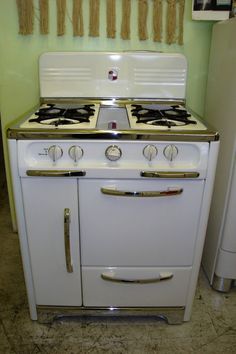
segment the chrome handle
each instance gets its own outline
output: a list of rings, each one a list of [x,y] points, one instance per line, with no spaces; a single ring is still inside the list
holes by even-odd
[[[168,172],[149,171],[141,171],[140,174],[142,177],[155,178],[195,178],[199,177],[200,174],[197,172],[172,172],[166,171]]]
[[[85,176],[86,174],[86,172],[82,170],[80,171],[68,170],[62,171],[64,170],[27,170],[26,173],[27,176],[38,177],[74,177]]]
[[[101,276],[102,279],[108,281],[122,283],[142,284],[154,283],[166,280],[173,278],[173,273],[168,272],[164,273],[164,272],[159,274],[159,277],[152,278],[136,279],[130,279],[115,277],[115,274],[107,273],[102,273]]]
[[[101,190],[102,193],[106,195],[114,196],[129,197],[164,197],[178,195],[182,193],[183,191],[183,189],[182,188],[178,189],[169,189],[161,191],[124,191],[108,188],[106,188],[102,187]]]
[[[67,272],[70,273],[74,272],[73,271],[73,267],[71,261],[70,242],[70,209],[66,208],[64,210],[64,234],[65,252],[65,256]]]

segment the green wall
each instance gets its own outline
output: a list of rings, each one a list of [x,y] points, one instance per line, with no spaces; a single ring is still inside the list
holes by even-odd
[[[180,52],[185,54],[189,64],[187,90],[187,105],[201,116],[203,115],[209,52],[211,36],[212,22],[191,21],[191,0],[186,0],[184,27],[184,45],[180,46],[176,44],[170,45],[156,43],[149,39],[145,41],[139,41],[137,34],[137,0],[132,0],[132,22],[131,40],[124,41],[120,39],[118,29],[116,39],[106,39],[106,33],[105,8],[106,0],[101,0],[100,37],[92,38],[88,36],[88,0],[84,0],[84,14],[85,36],[81,38],[72,36],[71,19],[67,15],[66,26],[66,35],[59,38],[56,34],[56,0],[50,0],[50,35],[40,35],[38,27],[38,1],[35,0],[36,12],[34,35],[24,36],[18,34],[18,20],[15,0],[0,0],[0,104],[5,156],[12,214],[14,214],[13,210],[12,195],[10,184],[5,129],[8,124],[37,104],[39,100],[38,77],[38,58],[40,54],[46,51],[109,51],[132,50],[154,50],[166,52]],[[121,18],[121,0],[117,0],[117,24]],[[71,14],[72,0],[67,0],[68,14]],[[149,10],[149,33],[151,33],[151,24],[152,14]],[[153,0],[149,0],[151,6]]]

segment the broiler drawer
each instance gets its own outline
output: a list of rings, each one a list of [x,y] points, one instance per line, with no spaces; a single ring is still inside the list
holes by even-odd
[[[167,306],[185,306],[187,291],[192,267],[176,268],[172,268],[168,267],[162,268],[149,267],[145,268],[105,267],[82,267],[83,291],[83,306],[122,307],[138,307]]]

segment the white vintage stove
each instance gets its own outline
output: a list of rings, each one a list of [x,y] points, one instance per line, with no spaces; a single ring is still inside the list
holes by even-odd
[[[8,130],[8,137],[12,177],[22,255],[31,316],[35,320],[43,309],[59,315],[80,313],[93,314],[155,314],[164,318],[171,324],[189,320],[198,276],[210,204],[219,144],[217,134],[185,109],[185,96],[187,69],[186,61],[183,55],[146,52],[99,53],[65,52],[61,53],[45,53],[40,58],[39,69],[41,104],[38,110]]]

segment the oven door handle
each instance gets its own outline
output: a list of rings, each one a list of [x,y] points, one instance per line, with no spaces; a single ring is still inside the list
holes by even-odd
[[[101,276],[102,279],[108,281],[122,283],[142,284],[146,284],[159,282],[171,279],[172,277],[173,279],[173,273],[169,272],[162,272],[164,273],[159,273],[159,276],[157,277],[151,278],[133,279],[126,278],[116,277],[114,273],[102,273]]]
[[[85,176],[86,174],[86,172],[82,170],[78,171],[74,170],[27,170],[26,173],[27,176],[36,177],[76,177]]]
[[[140,173],[141,177],[154,178],[176,178],[174,179],[181,178],[198,178],[200,174],[198,173],[200,172],[172,172],[166,171],[161,172],[157,171],[141,171]]]
[[[183,193],[183,189],[181,188],[177,189],[173,189],[171,188],[166,190],[160,191],[124,191],[110,188],[106,188],[102,187],[101,190],[102,193],[106,195],[114,196],[127,197],[165,197],[177,195]]]
[[[65,208],[64,211],[64,236],[65,252],[65,256],[67,272],[70,273],[74,272],[73,271],[73,268],[71,259],[70,242],[70,210],[69,208]]]

